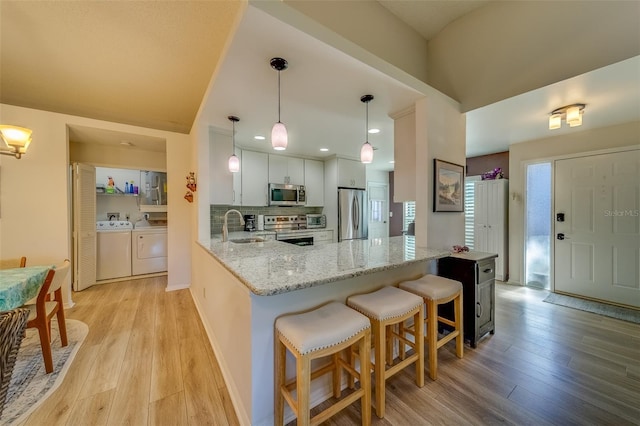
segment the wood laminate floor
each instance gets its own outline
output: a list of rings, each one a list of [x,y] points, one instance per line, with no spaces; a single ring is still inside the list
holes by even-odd
[[[476,350],[465,345],[465,357],[457,360],[453,341],[440,350],[438,380],[434,382],[426,376],[424,388],[416,388],[411,367],[388,380],[386,417],[382,419],[372,416],[374,425],[485,425],[502,424],[525,425],[640,425],[640,326],[585,312],[543,303],[546,291],[498,284],[496,292],[496,333],[481,340]],[[26,425],[234,425],[238,423],[218,366],[188,290],[165,293],[166,277],[103,284],[74,294],[75,307],[67,311],[67,316],[88,323],[89,333],[62,385],[27,421]],[[359,407],[355,404],[328,421],[332,425],[359,425]]]

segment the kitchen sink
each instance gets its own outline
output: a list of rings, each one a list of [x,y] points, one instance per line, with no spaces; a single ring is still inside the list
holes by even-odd
[[[255,237],[257,238],[251,238],[233,239],[228,240],[233,243],[247,243],[262,242],[266,241],[264,239]]]

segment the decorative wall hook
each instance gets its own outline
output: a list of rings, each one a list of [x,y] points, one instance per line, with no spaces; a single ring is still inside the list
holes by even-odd
[[[195,192],[197,188],[196,180],[195,176],[195,172],[189,172],[189,175],[186,176],[187,183],[186,186],[189,190]]]

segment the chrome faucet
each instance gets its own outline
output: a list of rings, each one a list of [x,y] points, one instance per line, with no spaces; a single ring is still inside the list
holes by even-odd
[[[224,218],[224,222],[222,228],[222,241],[224,242],[228,241],[228,230],[227,226],[228,216],[229,213],[233,212],[237,213],[240,218],[240,222],[244,227],[245,222],[241,212],[235,209],[230,209],[225,213]]]

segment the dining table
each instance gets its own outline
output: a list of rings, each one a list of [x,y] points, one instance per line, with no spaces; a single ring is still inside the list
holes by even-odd
[[[37,296],[40,289],[49,270],[55,267],[53,265],[41,265],[37,266],[33,266],[0,270],[0,312],[12,310],[23,305],[28,301]]]

